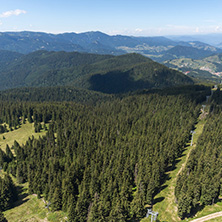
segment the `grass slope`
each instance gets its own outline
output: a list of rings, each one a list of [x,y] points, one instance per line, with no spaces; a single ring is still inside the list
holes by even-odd
[[[167,179],[164,185],[163,183],[163,187],[167,187],[161,191],[155,198],[156,201],[161,200],[164,198],[163,201],[157,202],[154,206],[154,211],[158,211],[159,213],[159,217],[160,221],[180,221],[180,220],[177,215],[177,206],[175,202],[174,190],[175,190],[176,183],[177,177],[181,171],[185,166],[190,154],[191,150],[195,148],[197,139],[201,135],[205,121],[200,121],[196,126],[195,134],[194,135],[193,146],[191,147],[189,143],[189,145],[186,149],[183,154],[178,160],[178,162],[175,169],[168,172],[167,171],[167,175],[168,181]]]
[[[205,122],[204,118],[203,120],[199,120],[195,127],[195,132],[193,140],[193,146],[190,146],[190,143],[188,144],[181,157],[177,159],[177,163],[174,169],[169,169],[169,170],[166,174],[166,180],[162,187],[160,191],[155,197],[154,202],[153,211],[158,212],[159,214],[158,218],[159,222],[175,222],[180,221],[180,219],[177,215],[177,206],[175,202],[175,197],[174,192],[176,184],[177,177],[181,171],[185,166],[187,162],[192,149],[195,149],[196,144],[198,139],[202,132]],[[143,219],[142,222],[147,222],[150,220],[148,219]]]
[[[10,148],[13,145],[15,140],[21,145],[25,143],[28,139],[28,138],[33,136],[36,138],[45,134],[46,132],[47,131],[43,131],[39,133],[35,133],[34,130],[34,123],[31,124],[31,123],[26,122],[26,124],[23,124],[19,129],[15,130],[2,134],[0,134],[0,147],[4,152],[7,144],[8,144]],[[2,138],[4,137],[5,139]]]
[[[55,222],[65,222],[66,215],[65,213],[61,211],[55,212],[51,212],[46,209],[48,208],[45,208],[45,204],[43,198],[39,199],[38,200],[37,195],[33,194],[34,195],[28,195],[27,190],[28,184],[23,184],[25,185],[19,185],[19,188],[21,192],[19,196],[19,200],[18,201],[14,203],[14,207],[4,212],[4,214],[8,222],[22,222],[26,221],[35,222],[48,222],[46,221]]]
[[[62,211],[54,212],[50,212],[45,208],[45,204],[42,198],[38,199],[36,194],[30,195],[28,193],[28,183],[22,184],[17,184],[14,177],[13,179],[17,186],[19,193],[19,200],[15,202],[13,208],[9,209],[3,213],[9,222],[23,222],[25,221],[40,222],[53,221],[51,222],[65,221],[66,214]],[[34,133],[34,124],[28,123],[22,125],[19,129],[5,133],[0,135],[0,148],[4,150],[7,144],[11,147],[14,143],[15,140],[21,145],[25,143],[29,137],[33,136],[36,138],[45,135],[46,131],[43,131],[39,133]],[[2,139],[4,135],[5,139]]]
[[[209,222],[221,222],[222,221],[222,217],[220,217],[210,220],[207,221]]]

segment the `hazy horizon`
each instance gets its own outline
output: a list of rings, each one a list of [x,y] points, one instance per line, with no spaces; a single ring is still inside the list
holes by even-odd
[[[32,30],[7,30],[5,31],[0,31],[0,33],[4,33],[17,32],[28,32],[39,33],[43,33],[55,35],[73,33],[78,34],[94,32],[100,32],[107,35],[112,36],[116,36],[120,35],[124,36],[141,37],[176,37],[181,36],[188,37],[190,36],[195,37],[209,35],[222,35],[222,32],[216,33],[217,32],[208,33],[204,33],[184,34],[160,35],[135,35],[117,33],[115,34],[110,34],[100,30],[88,30],[80,32],[71,31],[67,31],[55,33],[51,32],[44,31]]]
[[[135,2],[134,0],[114,0],[110,2],[99,0],[89,1],[91,0],[84,0],[50,1],[45,1],[41,0],[37,1],[19,0],[12,0],[1,2],[0,19],[0,32],[15,31],[28,31],[52,33],[53,34],[72,32],[79,33],[97,30],[105,33],[109,35],[114,35],[118,34],[122,35],[141,36],[160,36],[187,35],[217,33],[222,33],[222,13],[221,15],[222,2],[218,0],[201,0],[194,1],[188,0],[185,2],[174,0],[167,1],[161,0],[139,0]]]

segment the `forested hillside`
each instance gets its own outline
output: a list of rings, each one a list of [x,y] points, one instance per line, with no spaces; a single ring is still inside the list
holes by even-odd
[[[164,55],[170,55],[175,57],[173,58],[184,58],[199,59],[204,58],[211,55],[216,52],[209,51],[202,49],[195,48],[190,46],[175,46],[174,48],[170,49],[164,53],[166,54]]]
[[[112,100],[118,96],[114,95],[111,95],[93,91],[91,90],[79,89],[79,88],[64,86],[59,86],[55,87],[37,87],[19,88],[11,89],[0,91],[0,100],[3,101],[15,101],[13,102],[23,101],[48,102],[52,101],[63,102],[73,101],[74,102],[84,104],[94,104]]]
[[[10,62],[14,61],[24,55],[16,52],[15,52],[4,50],[0,50],[0,67],[2,68],[3,65],[4,67],[8,65]]]
[[[30,195],[34,193],[50,202],[50,210],[54,211],[59,210],[68,211],[69,221],[122,221],[133,220],[137,221],[144,217],[146,213],[144,206],[148,204],[153,204],[154,197],[164,180],[164,174],[168,166],[174,165],[178,156],[182,154],[184,148],[190,137],[190,131],[193,127],[199,112],[199,102],[203,101],[209,93],[209,88],[201,86],[190,86],[186,89],[166,91],[146,92],[102,102],[95,105],[83,105],[71,102],[49,102],[45,103],[0,101],[1,123],[7,123],[12,127],[18,128],[21,121],[34,121],[36,131],[41,130],[41,122],[50,124],[47,134],[38,140],[31,138],[22,146],[16,142],[9,148],[14,150],[16,156],[12,157],[10,152],[3,154],[0,163],[4,170],[16,177],[18,183],[28,182]]]
[[[177,85],[192,84],[193,80],[179,72],[168,68],[155,62],[150,59],[138,54],[129,54],[118,56],[76,53],[78,52],[56,52],[38,51],[27,55],[20,56],[16,59],[11,59],[0,67],[0,90],[4,89],[29,86],[39,87],[40,86],[74,86],[80,88],[89,89],[106,93],[121,93],[141,89],[160,88],[173,86]],[[13,56],[16,57],[17,53]]]

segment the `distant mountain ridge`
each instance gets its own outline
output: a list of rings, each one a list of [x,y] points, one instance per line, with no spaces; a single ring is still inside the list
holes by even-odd
[[[183,41],[188,42],[193,41],[191,42],[198,41],[217,47],[222,48],[222,33],[211,33],[209,34],[205,34],[187,35],[183,35],[171,36],[167,36],[167,38],[171,39],[173,41]]]
[[[0,32],[0,50],[5,50],[17,52],[24,54],[40,50],[55,51],[63,51],[72,52],[72,51],[93,53],[100,54],[105,54],[118,55],[135,52],[145,55],[154,54],[159,55],[172,48],[179,45],[184,46],[189,46],[194,48],[201,49],[206,51],[217,52],[218,49],[212,46],[197,41],[193,42],[182,42],[174,41],[168,38],[159,36],[160,37],[139,37],[119,35],[115,35],[111,36],[101,32],[95,31],[97,32],[73,33],[51,34],[47,33],[37,32],[31,32],[26,31],[22,32]]]
[[[101,32],[89,32],[77,34],[77,33],[50,34],[46,33],[34,32],[29,32],[26,31],[22,32],[4,32],[0,33],[0,49],[5,50],[14,51],[26,54],[35,51],[39,50],[56,51],[73,51],[94,53],[105,54],[116,54],[114,55],[124,54],[125,51],[117,48],[122,46],[133,47],[145,43],[152,45],[157,45],[161,44],[168,45],[173,43],[173,41],[163,37],[153,37],[141,38],[126,36],[118,35],[114,36],[110,36]]]
[[[210,56],[216,53],[213,53],[215,52],[209,50],[199,49],[195,47],[190,46],[186,46],[178,45],[164,52],[162,56],[158,58],[154,59],[158,62],[163,62],[167,60],[170,60],[182,58],[200,59],[206,58],[204,57]]]

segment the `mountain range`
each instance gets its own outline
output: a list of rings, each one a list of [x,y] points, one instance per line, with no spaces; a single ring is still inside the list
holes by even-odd
[[[219,34],[215,40],[218,44],[211,45],[206,42],[198,41],[207,39],[207,36],[200,38],[196,36],[185,37],[181,36],[173,37],[140,37],[117,35],[113,36],[100,32],[71,33],[53,34],[38,32],[4,32],[0,33],[0,89],[27,86],[53,86],[70,84],[70,85],[107,92],[113,92],[113,89],[104,86],[104,81],[110,82],[122,82],[115,80],[117,76],[122,79],[126,78],[137,81],[137,86],[128,81],[128,89],[125,88],[123,91],[133,89],[146,87],[151,88],[156,87],[160,87],[162,83],[156,83],[153,79],[149,85],[144,86],[140,79],[134,76],[135,72],[142,72],[140,76],[147,75],[145,70],[150,69],[143,64],[148,62],[160,67],[162,66],[153,63],[148,58],[172,68],[185,73],[199,82],[206,81],[221,82],[221,77],[214,74],[222,72],[222,68],[220,64],[212,61],[206,63],[206,58],[216,56],[222,54],[222,49],[215,46],[220,46]],[[136,63],[139,57],[139,54],[143,55],[143,62]],[[93,85],[96,80],[97,83],[103,79],[100,87]],[[131,54],[128,57],[129,61],[123,61],[126,53]],[[180,61],[187,61],[185,66]],[[191,61],[197,61],[194,66]],[[118,93],[123,90],[117,89]],[[119,72],[118,76],[113,74]],[[152,76],[153,71],[152,69],[150,76]],[[169,85],[164,82],[163,85]],[[120,85],[115,87],[120,88]],[[144,71],[137,71],[140,69]]]
[[[211,33],[209,34],[203,34],[189,35],[185,35],[179,36],[181,35],[173,36],[168,36],[166,37],[174,41],[183,41],[187,42],[198,41],[214,46],[220,48],[222,47],[222,34],[220,33]]]
[[[214,54],[212,53],[222,52],[222,50],[208,44],[196,41],[191,41],[187,42],[183,41],[175,41],[165,37],[138,37],[118,35],[112,36],[106,34],[101,32],[96,32],[74,33],[52,34],[37,32],[0,32],[0,49],[5,50],[17,52],[25,54],[39,50],[56,51],[65,51],[69,52],[73,51],[93,53],[102,54],[109,54],[118,55],[135,52],[145,55],[161,55],[169,52],[167,51],[177,46],[182,46],[191,48],[195,48],[197,52],[200,50],[198,56],[202,54],[203,50],[209,53]]]

